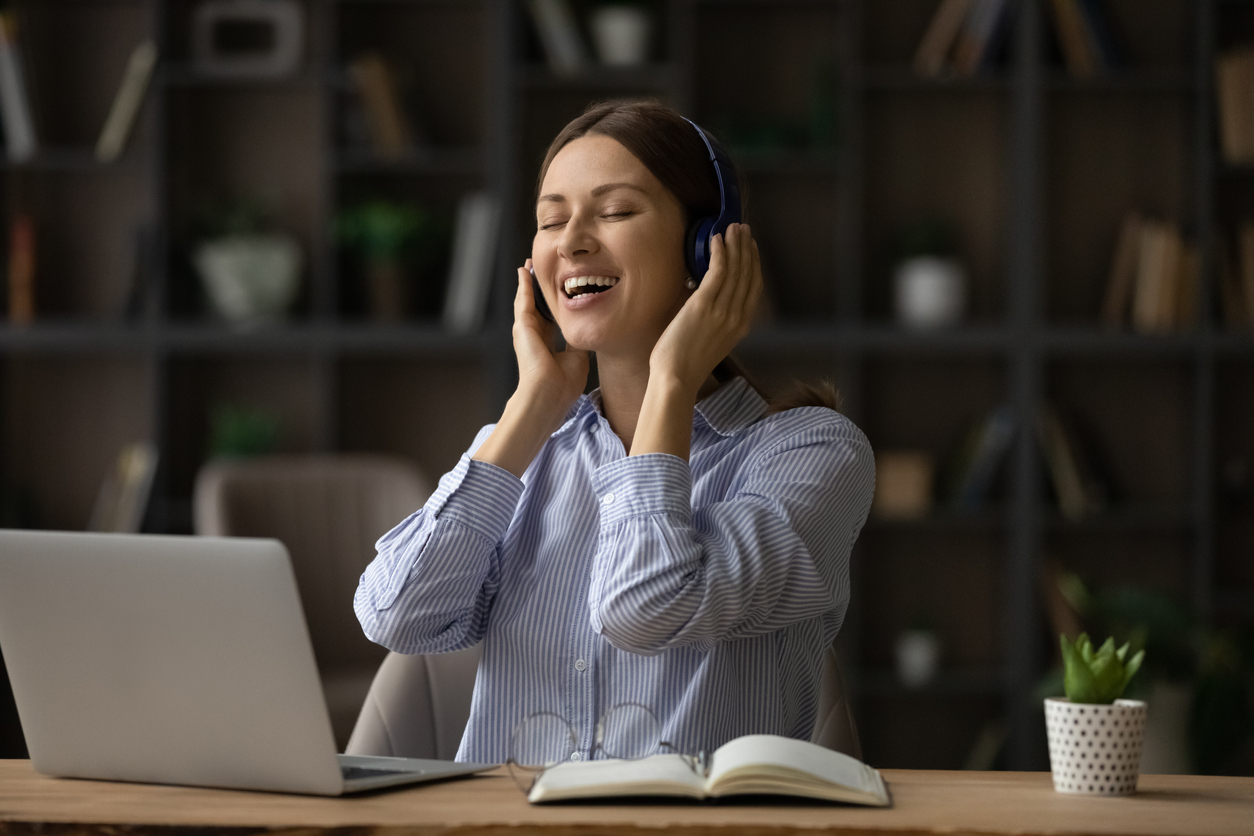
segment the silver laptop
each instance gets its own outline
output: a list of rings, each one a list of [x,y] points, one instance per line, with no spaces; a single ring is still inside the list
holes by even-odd
[[[333,795],[458,776],[491,769],[491,764],[338,755],[288,554],[278,540],[45,532],[0,530],[0,641],[33,765],[40,773],[57,776]]]

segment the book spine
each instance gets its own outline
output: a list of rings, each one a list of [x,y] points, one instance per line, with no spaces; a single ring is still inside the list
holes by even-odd
[[[1136,278],[1139,252],[1139,242],[1142,220],[1138,212],[1133,211],[1126,215],[1121,225],[1112,261],[1110,276],[1102,310],[1102,323],[1108,327],[1118,328],[1123,326],[1128,310]]]
[[[1166,237],[1165,223],[1147,222],[1142,227],[1135,294],[1133,299],[1132,322],[1138,332],[1151,333],[1157,329],[1161,292],[1161,276],[1165,259]]]
[[[922,76],[935,77],[941,75],[945,68],[946,58],[952,47],[968,11],[972,0],[942,0],[917,48],[914,60],[915,71]]]
[[[1078,8],[1073,0],[1052,0],[1052,7],[1059,40],[1068,71],[1074,78],[1083,79],[1092,78],[1095,74],[1093,56],[1089,53]]]
[[[1192,330],[1197,326],[1198,299],[1200,279],[1200,249],[1194,241],[1184,244],[1181,256],[1176,307],[1174,314],[1174,325],[1177,330],[1186,331]]]
[[[998,466],[1009,448],[1014,436],[1014,416],[1009,406],[1004,406],[995,411],[986,422],[978,448],[958,493],[958,503],[960,507],[973,508],[983,503],[986,499]]]
[[[453,255],[441,324],[449,331],[462,333],[475,331],[482,325],[488,292],[496,254],[496,244],[501,210],[500,201],[493,193],[481,192],[468,195],[463,198],[459,207]]]
[[[559,74],[570,75],[581,71],[589,61],[570,6],[565,0],[529,0],[528,6],[534,21],[551,68]]]
[[[1102,0],[1078,0],[1086,31],[1094,54],[1103,70],[1111,71],[1119,68],[1122,62],[1122,56],[1110,22],[1108,10]]]
[[[1241,224],[1239,236],[1240,267],[1239,271],[1240,279],[1239,292],[1240,300],[1243,304],[1243,315],[1244,323],[1250,327],[1254,327],[1254,221],[1247,220]]]
[[[99,162],[108,163],[115,161],[121,154],[138,115],[157,60],[157,48],[153,41],[147,40],[132,52],[121,84],[116,95],[96,145],[95,156]]]
[[[394,160],[403,157],[412,150],[412,133],[400,104],[393,78],[385,61],[378,54],[366,53],[357,58],[351,66],[351,72],[358,87],[366,114],[373,149],[380,158]]]
[[[34,285],[36,252],[35,227],[33,219],[26,215],[19,214],[13,218],[10,231],[10,245],[8,263],[8,311],[10,323],[17,325],[31,324],[35,317],[35,290]]]
[[[15,21],[11,13],[0,13],[0,115],[2,115],[8,159],[16,164],[26,162],[34,157],[38,149],[38,145],[17,42]]]
[[[955,49],[954,65],[957,73],[965,77],[972,76],[978,71],[985,48],[996,22],[996,15],[1002,0],[973,0]]]

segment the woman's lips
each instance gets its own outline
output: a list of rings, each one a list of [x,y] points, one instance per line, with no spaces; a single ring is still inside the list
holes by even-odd
[[[598,303],[602,298],[614,293],[621,282],[605,290],[597,292],[586,292],[574,297],[568,296],[564,290],[559,290],[559,294],[563,308],[574,311],[586,309]]]

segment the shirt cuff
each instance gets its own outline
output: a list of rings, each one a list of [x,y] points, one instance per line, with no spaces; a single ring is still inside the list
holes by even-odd
[[[687,523],[691,515],[691,470],[688,462],[679,457],[664,453],[650,453],[624,458],[600,467],[593,474],[593,487],[600,501],[601,525],[606,526],[630,517],[663,513],[674,515],[679,523]]]
[[[514,514],[524,488],[523,482],[507,470],[492,464],[472,459],[469,454],[465,454],[454,469],[446,477],[426,505],[427,511],[439,520],[454,520],[471,528],[494,542],[501,542]]]

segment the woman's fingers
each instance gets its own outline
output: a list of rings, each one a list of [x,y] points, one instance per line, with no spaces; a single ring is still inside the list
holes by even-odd
[[[752,237],[750,228],[746,225],[742,225],[741,232],[737,239],[739,255],[739,270],[735,287],[735,296],[732,302],[732,308],[736,311],[745,311],[753,291],[754,284],[760,280],[760,262],[757,257],[756,243]]]

